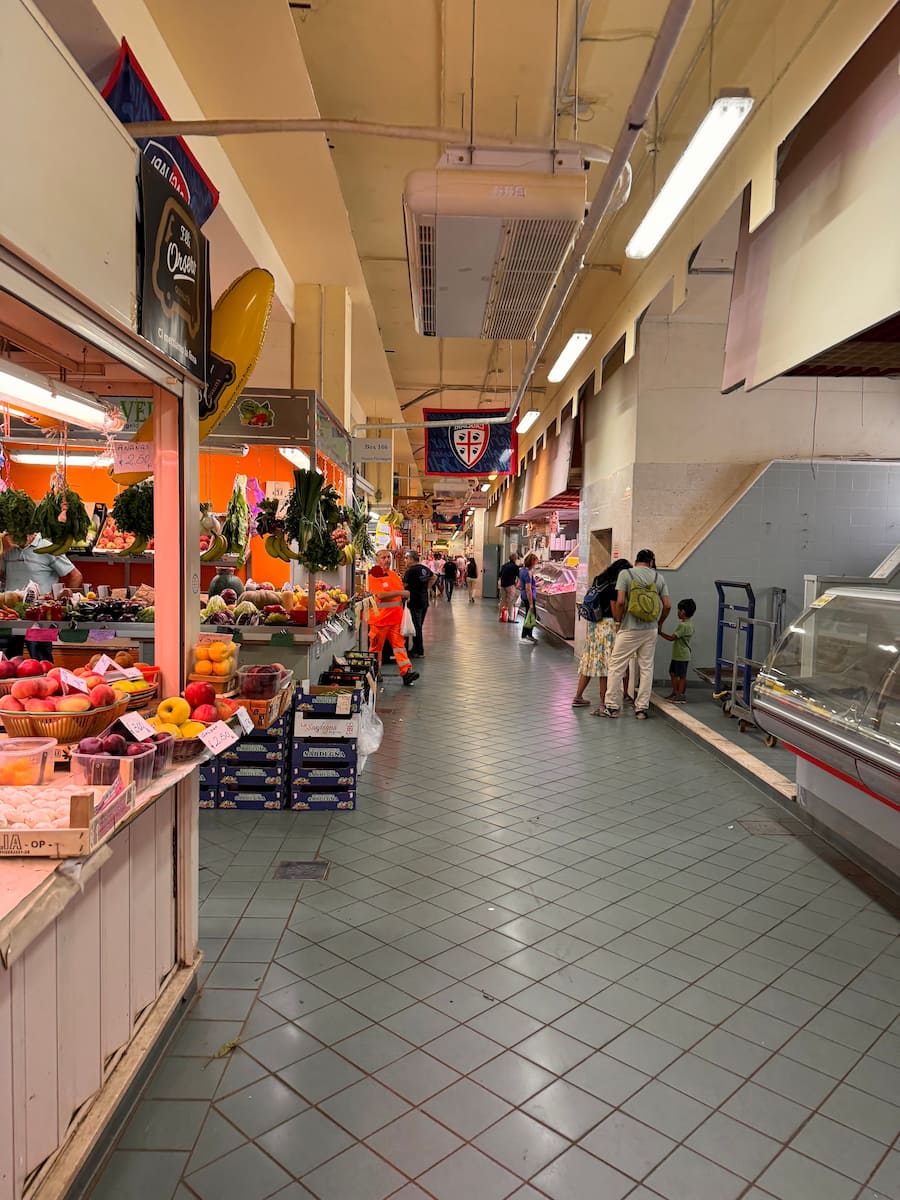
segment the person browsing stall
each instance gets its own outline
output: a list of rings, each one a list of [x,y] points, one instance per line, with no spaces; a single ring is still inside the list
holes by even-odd
[[[616,584],[617,596],[612,608],[614,620],[620,627],[616,637],[609,665],[605,715],[612,718],[617,717],[622,706],[624,676],[631,658],[636,656],[639,673],[639,682],[635,705],[636,719],[647,719],[653,680],[654,659],[658,636],[671,609],[671,603],[665,578],[657,571],[653,550],[643,549],[636,555],[634,568],[621,571]]]
[[[82,575],[66,556],[37,553],[38,549],[49,546],[50,542],[35,534],[24,547],[15,546],[7,536],[3,540],[4,550],[2,564],[5,576],[5,589],[9,591],[24,591],[30,582],[34,582],[40,590],[42,595],[51,593],[53,585],[60,584],[75,591],[82,585]]]
[[[376,555],[376,564],[368,573],[368,594],[377,600],[377,608],[368,616],[370,641],[369,649],[380,660],[385,641],[389,642],[405,686],[411,686],[420,676],[412,668],[406,651],[405,640],[400,632],[403,610],[403,602],[409,598],[409,592],[398,575],[391,569],[392,559],[390,550],[382,549]]]

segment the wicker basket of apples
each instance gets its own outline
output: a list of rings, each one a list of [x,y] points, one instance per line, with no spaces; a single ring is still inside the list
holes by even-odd
[[[184,761],[199,755],[204,749],[204,745],[199,739],[199,735],[211,724],[221,719],[223,715],[218,706],[221,702],[212,683],[208,681],[194,681],[187,684],[182,695],[169,697],[159,703],[156,714],[149,722],[157,731],[171,734],[175,740],[173,753],[174,761]]]

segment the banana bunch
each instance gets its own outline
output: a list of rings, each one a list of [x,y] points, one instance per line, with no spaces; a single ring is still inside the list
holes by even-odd
[[[393,529],[399,529],[402,525],[404,518],[403,514],[393,507],[384,519],[386,524],[387,524]]]
[[[35,553],[52,556],[56,556],[65,555],[72,548],[75,543],[75,537],[71,535],[67,535],[54,542],[47,546],[41,547],[34,547]]]
[[[211,533],[211,539],[206,549],[200,554],[200,561],[206,563],[219,561],[228,551],[229,547],[228,539],[219,531]]]
[[[301,557],[290,548],[283,531],[276,531],[269,534],[265,539],[264,546],[269,556],[284,562],[299,561]]]
[[[121,557],[130,557],[142,554],[146,549],[149,543],[149,538],[144,536],[136,535],[130,545],[119,552]]]

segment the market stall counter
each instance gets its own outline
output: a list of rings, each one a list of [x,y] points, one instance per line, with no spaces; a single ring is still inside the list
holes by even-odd
[[[537,589],[536,612],[538,622],[549,631],[566,640],[574,640],[575,626],[576,565],[566,562],[548,561],[537,565],[534,570]]]

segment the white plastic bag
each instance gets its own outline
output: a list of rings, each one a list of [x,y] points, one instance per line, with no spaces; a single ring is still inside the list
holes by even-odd
[[[360,723],[358,739],[358,768],[361,773],[369,755],[377,752],[382,742],[384,730],[382,721],[376,714],[372,702],[363,705],[360,717]]]
[[[413,638],[416,632],[414,623],[410,611],[408,607],[404,607],[400,628],[401,635],[405,638]]]

